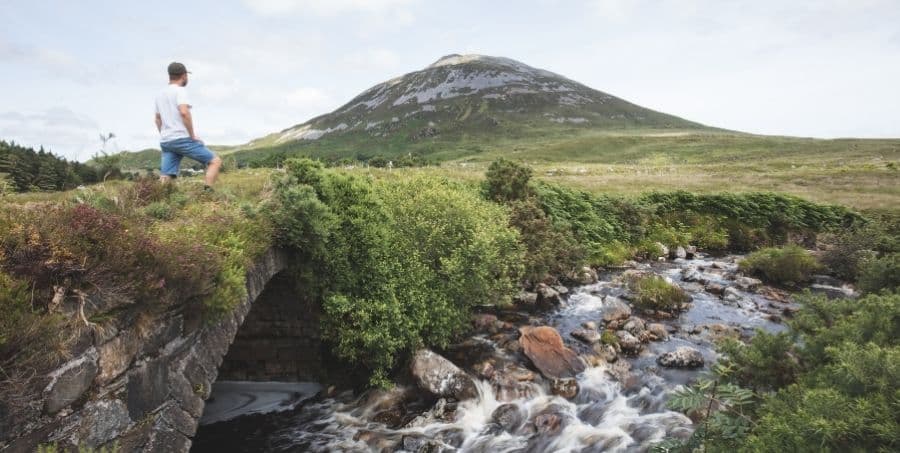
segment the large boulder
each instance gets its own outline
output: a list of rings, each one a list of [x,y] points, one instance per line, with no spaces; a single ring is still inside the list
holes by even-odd
[[[555,328],[547,326],[526,326],[519,329],[520,335],[519,341],[525,354],[539,371],[547,378],[563,378],[572,377],[585,370],[585,365],[575,352],[564,345],[561,337]]]
[[[525,420],[525,413],[517,404],[511,403],[505,403],[497,407],[492,414],[491,421],[496,424],[503,431],[513,433],[521,427]]]
[[[540,283],[534,288],[538,296],[538,304],[545,306],[554,306],[559,305],[562,301],[562,296],[556,289],[544,283]]]
[[[601,338],[601,334],[597,330],[593,329],[588,329],[577,329],[572,331],[571,334],[574,338],[578,339],[588,344],[594,344],[600,342]]]
[[[631,316],[631,308],[620,299],[613,297],[608,297],[604,300],[603,321],[607,323],[624,320]]]
[[[622,351],[623,352],[630,355],[635,355],[639,353],[643,347],[642,341],[627,331],[621,330],[616,333],[618,339],[618,343]]]
[[[450,397],[461,400],[477,397],[477,390],[473,380],[463,371],[447,359],[427,349],[420,349],[413,356],[411,367],[412,374],[421,388],[439,397]]]
[[[704,360],[702,354],[696,349],[686,346],[682,346],[673,351],[668,352],[661,355],[657,358],[657,362],[660,366],[678,368],[695,368],[704,366]]]

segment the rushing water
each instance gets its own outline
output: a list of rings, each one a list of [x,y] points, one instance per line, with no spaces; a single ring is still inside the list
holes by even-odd
[[[411,386],[399,386],[389,391],[371,391],[357,397],[348,391],[334,396],[317,398],[298,404],[297,394],[287,399],[297,405],[276,413],[246,416],[202,426],[192,451],[395,451],[540,452],[643,451],[666,437],[688,438],[694,429],[690,418],[666,408],[667,396],[679,385],[689,383],[715,361],[714,339],[722,335],[748,335],[757,328],[773,331],[781,330],[780,317],[796,307],[773,290],[741,291],[734,287],[735,256],[716,261],[697,259],[644,265],[643,270],[662,275],[683,286],[693,297],[691,308],[676,318],[663,321],[671,335],[667,341],[649,342],[638,357],[620,358],[618,365],[599,364],[577,375],[578,393],[571,401],[550,393],[547,382],[539,377],[518,383],[514,393],[499,389],[486,380],[477,380],[478,398],[455,403],[431,398]],[[625,294],[619,271],[602,275],[599,283],[570,289],[566,302],[558,308],[541,314],[505,313],[514,325],[537,324],[554,326],[576,352],[585,353],[591,349],[569,334],[586,322],[598,322],[611,300]],[[473,362],[490,359],[501,373],[514,368],[501,368],[507,363],[522,371],[528,364],[522,354],[499,347],[495,337],[478,334],[445,355],[470,371]],[[656,356],[684,345],[698,349],[704,357],[707,367],[692,370],[663,368],[656,365]],[[706,290],[710,283],[732,288],[729,301]],[[218,388],[214,394],[228,395]]]

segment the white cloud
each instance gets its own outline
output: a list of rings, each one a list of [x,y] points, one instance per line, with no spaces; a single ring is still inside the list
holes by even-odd
[[[85,160],[102,147],[102,143],[99,138],[101,130],[97,122],[92,118],[86,115],[74,112],[66,108],[57,107],[40,112],[29,113],[11,112],[0,113],[0,136],[7,140],[12,140],[23,145],[36,147],[43,146],[57,154],[70,159]]]
[[[383,12],[401,9],[415,2],[415,0],[244,0],[244,5],[256,13],[263,15],[277,15],[299,13],[310,13],[322,15],[334,15],[351,12]]]

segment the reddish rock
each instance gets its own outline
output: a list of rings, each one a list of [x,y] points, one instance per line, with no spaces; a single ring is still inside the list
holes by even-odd
[[[584,364],[575,352],[565,346],[560,335],[554,328],[547,326],[526,326],[519,329],[520,335],[519,342],[525,355],[529,358],[537,369],[545,376],[549,378],[560,378],[573,377],[585,369]]]

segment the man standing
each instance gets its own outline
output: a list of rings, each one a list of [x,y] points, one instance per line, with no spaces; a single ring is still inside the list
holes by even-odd
[[[186,156],[207,166],[205,177],[206,188],[210,190],[217,177],[223,161],[207,148],[202,141],[197,138],[193,126],[190,101],[185,88],[188,82],[188,72],[182,63],[174,62],[168,66],[169,84],[156,98],[155,107],[155,123],[160,134],[161,158],[160,178],[163,183],[178,176],[181,159]]]

